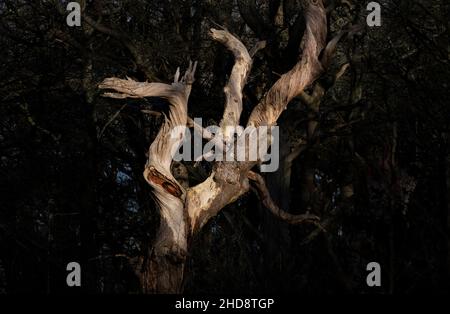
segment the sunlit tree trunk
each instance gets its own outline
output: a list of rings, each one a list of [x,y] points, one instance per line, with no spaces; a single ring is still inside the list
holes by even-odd
[[[311,215],[293,215],[283,210],[273,201],[261,175],[251,170],[259,161],[239,161],[216,162],[210,175],[204,182],[192,187],[185,188],[175,178],[171,170],[173,147],[177,148],[182,143],[187,122],[187,103],[194,77],[196,65],[191,63],[182,79],[178,70],[172,84],[137,82],[130,79],[107,78],[98,87],[115,91],[107,92],[103,96],[115,98],[127,98],[160,97],[166,99],[170,104],[170,110],[161,129],[149,150],[149,156],[144,172],[144,177],[153,189],[153,194],[160,211],[161,222],[155,241],[145,256],[139,259],[136,268],[141,281],[143,291],[147,293],[178,293],[182,291],[185,264],[189,249],[189,239],[194,235],[213,217],[227,205],[235,201],[249,190],[251,181],[255,186],[264,206],[270,210],[272,214],[290,223],[295,224],[319,219]],[[327,26],[326,14],[322,1],[305,0],[305,13],[306,27],[302,43],[302,56],[296,65],[281,77],[269,90],[251,114],[247,126],[273,126],[290,101],[317,79],[323,70],[323,64],[319,57],[325,45]],[[211,29],[211,37],[225,46],[234,56],[235,62],[224,90],[226,98],[224,113],[220,125],[224,151],[236,140],[233,135],[232,128],[239,126],[242,109],[242,94],[252,63],[250,54],[240,40],[225,30]],[[330,58],[330,51],[327,46],[323,54],[325,58]],[[265,45],[257,45],[257,49],[252,49],[252,54]],[[178,133],[173,137],[175,128]]]

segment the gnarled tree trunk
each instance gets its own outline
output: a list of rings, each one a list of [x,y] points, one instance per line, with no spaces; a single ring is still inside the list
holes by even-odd
[[[204,182],[186,189],[176,180],[171,172],[172,156],[183,140],[185,128],[188,122],[187,111],[187,103],[194,77],[196,65],[191,63],[183,78],[179,79],[180,74],[178,70],[172,84],[138,82],[113,78],[105,79],[98,87],[102,89],[111,89],[115,91],[103,95],[115,98],[139,98],[153,96],[165,98],[170,102],[170,111],[159,133],[149,149],[149,157],[143,176],[153,188],[153,192],[160,209],[161,223],[155,242],[146,256],[141,258],[138,265],[138,271],[144,292],[171,293],[181,292],[189,239],[203,227],[209,219],[215,216],[227,205],[235,201],[250,189],[250,182],[254,183],[264,205],[276,216],[290,223],[298,223],[319,218],[311,215],[293,215],[284,211],[275,204],[271,198],[262,176],[251,170],[259,161],[216,161],[210,175]],[[302,56],[298,63],[272,86],[251,114],[247,126],[273,126],[290,101],[318,78],[324,68],[319,57],[325,45],[327,26],[326,15],[322,0],[306,0],[304,13],[306,26],[301,48]],[[211,29],[211,37],[226,46],[234,55],[235,61],[229,80],[224,89],[226,97],[225,109],[220,126],[222,131],[223,151],[226,152],[234,141],[233,128],[238,126],[242,109],[242,91],[251,67],[252,60],[245,46],[235,37],[227,31]],[[324,53],[328,59],[331,53],[327,48]]]

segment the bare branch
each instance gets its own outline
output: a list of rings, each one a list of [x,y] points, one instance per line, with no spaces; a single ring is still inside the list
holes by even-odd
[[[337,48],[337,45],[341,39],[345,36],[351,35],[359,31],[363,28],[361,25],[357,24],[358,25],[353,25],[345,28],[338,32],[338,33],[333,39],[329,41],[322,54],[321,60],[322,66],[326,69],[328,68],[335,53]]]
[[[220,124],[225,142],[230,142],[233,138],[234,131],[232,127],[239,125],[239,121],[242,110],[242,92],[252,65],[252,60],[246,48],[242,42],[226,30],[221,30],[211,29],[210,34],[212,38],[226,46],[233,54],[235,59],[235,63],[231,72],[228,82],[224,88],[224,92],[226,96],[226,101],[225,108],[222,120]]]
[[[100,140],[108,126],[116,119],[124,108],[125,108],[126,104],[123,104],[120,109],[114,113],[108,121],[103,127],[99,133],[97,138]]]
[[[158,117],[162,115],[162,113],[157,111],[143,109],[142,111],[141,109],[141,112],[149,115],[152,116]]]
[[[263,99],[254,109],[249,119],[248,125],[256,127],[262,125],[274,125],[282,112],[293,98],[298,95],[310,84],[317,79],[323,69],[318,57],[325,44],[327,25],[325,10],[322,1],[309,1],[305,10],[306,28],[302,45],[303,54],[301,59],[291,70],[280,77],[280,78],[267,93]]]
[[[248,178],[254,182],[258,192],[260,198],[265,207],[267,207],[271,212],[273,214],[279,218],[290,224],[300,224],[306,222],[317,222],[321,219],[314,215],[306,213],[297,215],[291,214],[279,208],[274,202],[271,197],[265,182],[262,176],[252,171],[248,171]]]
[[[181,144],[184,138],[187,119],[187,104],[196,67],[196,63],[190,63],[185,75],[180,81],[178,68],[174,81],[171,85],[155,83],[143,83],[149,86],[140,86],[139,92],[161,97],[168,99],[171,104],[168,117],[154,141],[151,145],[149,151],[149,157],[144,175],[146,179],[155,189],[155,196],[168,197],[167,192],[171,195],[179,198],[184,194],[184,190],[180,187],[171,173],[170,168],[173,156],[175,152]],[[132,91],[136,94],[136,88]]]
[[[334,78],[334,82],[335,82],[341,78],[345,73],[350,66],[350,64],[348,63],[343,64],[341,67],[340,67],[338,71],[335,75]]]
[[[111,77],[112,78],[107,78],[97,86],[101,89],[109,89],[117,92],[106,92],[101,96],[112,98],[122,99],[127,98],[159,97],[164,98],[168,100],[173,97],[178,93],[183,91],[183,89],[175,83],[171,85],[166,84],[162,83],[157,83],[137,82],[128,78],[129,79],[122,79]]]
[[[258,41],[252,49],[250,50],[249,55],[253,58],[259,50],[264,49],[266,46],[266,42],[265,40],[263,41]]]

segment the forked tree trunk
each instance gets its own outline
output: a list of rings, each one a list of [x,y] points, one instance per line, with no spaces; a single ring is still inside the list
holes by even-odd
[[[182,291],[185,264],[189,249],[189,239],[203,227],[209,219],[215,216],[227,205],[235,201],[250,189],[250,180],[257,187],[262,202],[274,215],[290,223],[300,223],[310,219],[317,221],[317,217],[309,215],[293,215],[284,211],[275,204],[271,198],[262,176],[251,170],[259,161],[239,161],[215,162],[211,174],[204,182],[186,189],[176,180],[171,172],[172,155],[182,142],[187,121],[187,103],[194,77],[195,65],[190,64],[185,76],[180,80],[178,70],[172,84],[138,82],[113,78],[105,79],[98,88],[115,90],[103,95],[114,98],[139,98],[152,96],[166,98],[170,104],[169,113],[161,129],[149,150],[149,157],[144,173],[145,180],[152,186],[155,199],[160,209],[161,223],[156,239],[147,255],[139,259],[137,269],[144,293],[178,293]],[[302,58],[290,71],[280,77],[253,111],[246,126],[273,126],[282,112],[293,98],[297,96],[321,74],[324,68],[318,56],[325,46],[327,25],[325,11],[322,0],[304,0],[306,27],[302,43]],[[229,80],[224,89],[226,100],[224,113],[220,126],[223,134],[219,140],[222,145],[222,151],[226,152],[229,147],[235,140],[232,132],[239,124],[242,107],[242,92],[253,61],[245,46],[235,37],[225,30],[211,29],[211,37],[222,44],[233,53],[235,61]],[[330,51],[328,45],[323,54],[325,59],[330,58]],[[265,46],[257,44],[257,48]]]

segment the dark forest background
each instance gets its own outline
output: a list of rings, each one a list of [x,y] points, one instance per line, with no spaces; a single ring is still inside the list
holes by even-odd
[[[76,260],[82,267],[82,293],[139,293],[139,286],[129,264],[154,238],[159,218],[150,188],[142,176],[148,147],[157,133],[163,119],[144,110],[163,111],[166,103],[153,99],[114,100],[101,97],[96,85],[108,76],[129,77],[139,80],[170,82],[178,66],[185,69],[190,59],[199,62],[189,104],[189,117],[203,117],[204,124],[219,124],[224,104],[223,88],[233,63],[232,55],[206,35],[210,27],[224,26],[250,48],[259,40],[267,40],[267,47],[256,55],[246,89],[243,116],[244,121],[263,93],[284,73],[296,63],[303,26],[301,0],[225,0],[83,1],[82,27],[66,26],[66,1],[0,0],[0,293],[62,293],[81,292],[66,286],[66,264]],[[290,183],[283,182],[284,172],[265,175],[274,198],[284,209],[294,213],[309,211],[321,217],[322,229],[310,224],[292,226],[278,220],[261,205],[255,193],[249,193],[219,213],[194,240],[187,268],[185,293],[381,293],[450,293],[449,216],[450,169],[449,132],[449,3],[443,0],[382,0],[382,27],[368,27],[340,42],[329,73],[349,62],[349,68],[334,85],[329,86],[317,113],[312,113],[296,98],[278,121],[282,129],[282,144],[304,136],[310,120],[319,122],[315,141],[308,144],[291,164]],[[329,8],[329,38],[348,25],[365,23],[367,1],[325,1]],[[366,285],[366,264],[378,261],[382,270],[382,287],[372,289]],[[202,180],[211,171],[206,163],[187,165],[193,184]]]

